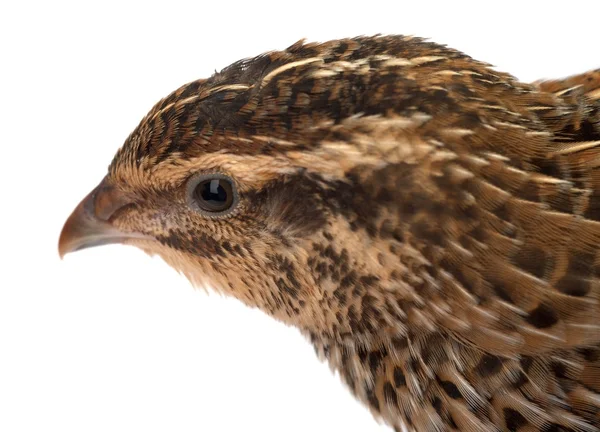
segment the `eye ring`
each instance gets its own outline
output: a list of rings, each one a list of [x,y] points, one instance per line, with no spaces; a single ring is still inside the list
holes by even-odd
[[[239,195],[234,181],[230,176],[220,173],[204,173],[195,175],[188,180],[186,192],[186,198],[190,207],[202,215],[209,218],[222,217],[231,214],[239,202]]]

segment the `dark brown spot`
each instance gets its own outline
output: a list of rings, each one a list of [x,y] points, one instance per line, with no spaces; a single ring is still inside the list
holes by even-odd
[[[552,362],[551,362],[550,366],[553,372],[557,378],[568,378],[567,373],[567,368],[564,363],[554,361]]]
[[[407,348],[408,346],[408,338],[406,338],[396,337],[391,340],[392,345],[395,350],[400,351]]]
[[[437,397],[434,397],[432,401],[432,405],[440,417],[442,416],[442,402],[440,398],[436,396]]]
[[[397,397],[396,392],[394,388],[390,382],[386,382],[383,388],[384,392],[384,396],[388,404],[390,404],[394,406],[397,406]]]
[[[519,428],[528,424],[527,420],[517,411],[513,409],[509,408],[504,408],[503,413],[507,429],[512,432],[517,432]]]
[[[507,205],[503,204],[501,205],[495,209],[494,214],[499,218],[503,220],[511,222],[510,221],[511,219],[510,212]]]
[[[245,253],[243,249],[239,246],[241,245],[236,244],[234,247],[234,250],[237,255],[243,258],[244,256],[245,258]]]
[[[525,385],[529,382],[529,380],[526,374],[521,371],[519,371],[516,379],[514,383],[513,384],[514,388],[519,388]]]
[[[401,368],[400,367],[396,367],[395,366],[393,376],[394,374],[394,385],[398,388],[406,385],[406,381],[405,376]]]
[[[369,353],[369,366],[373,374],[375,375],[381,364],[382,360],[387,354],[387,353],[384,347],[380,350],[376,350]]]
[[[514,257],[514,263],[523,270],[539,278],[543,278],[546,270],[547,261],[545,252],[541,249],[536,247],[525,247]]]
[[[579,351],[583,356],[586,361],[591,362],[596,362],[600,360],[600,348],[583,348],[579,350]]]
[[[489,354],[485,354],[481,359],[478,364],[476,368],[478,374],[484,378],[497,373],[501,370],[502,366],[502,360],[497,356]]]
[[[558,316],[556,312],[549,306],[542,303],[537,308],[530,312],[526,321],[537,328],[547,328],[552,326],[558,322]]]
[[[590,281],[578,275],[567,275],[559,280],[556,285],[556,289],[562,293],[576,297],[581,297],[585,296],[590,292],[592,285]]]
[[[462,397],[462,396],[455,384],[449,381],[440,381],[440,384],[443,389],[447,395],[454,399],[458,399]]]
[[[585,218],[598,221],[600,220],[600,191],[596,190],[591,195],[589,198],[589,203],[584,215]]]
[[[529,373],[529,371],[534,362],[533,358],[529,356],[523,356],[520,360],[520,364],[522,369],[525,373]]]
[[[381,410],[380,409],[379,401],[378,400],[374,390],[371,386],[366,389],[366,393],[367,399],[370,405],[377,411]]]

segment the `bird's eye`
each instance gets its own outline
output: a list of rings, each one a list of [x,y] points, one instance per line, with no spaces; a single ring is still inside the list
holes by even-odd
[[[225,215],[231,212],[234,208],[238,201],[238,195],[234,183],[231,178],[223,174],[202,174],[191,178],[188,184],[188,196],[189,204],[197,211],[206,216],[212,217]]]

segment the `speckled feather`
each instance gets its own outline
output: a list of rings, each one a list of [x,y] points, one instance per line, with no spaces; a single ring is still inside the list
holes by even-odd
[[[336,369],[355,396],[369,406],[374,415],[399,430],[402,425],[417,431],[599,431],[600,413],[600,70],[563,80],[526,84],[452,49],[412,37],[380,36],[331,41],[323,44],[298,42],[287,49],[238,62],[209,78],[187,84],[156,104],[114,157],[107,180],[137,200],[113,218],[121,230],[143,232],[157,241],[131,241],[148,252],[158,254],[197,285],[213,287],[300,329],[314,345],[318,355]],[[186,206],[186,179],[199,172],[221,172],[234,178],[241,200],[236,212],[224,218],[206,218]]]

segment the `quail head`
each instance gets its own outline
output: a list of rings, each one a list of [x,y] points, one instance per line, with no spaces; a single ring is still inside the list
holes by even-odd
[[[133,245],[162,258],[197,285],[212,287],[303,331],[320,357],[337,370],[352,393],[390,426],[418,431],[600,431],[600,70],[561,80],[524,83],[458,51],[417,38],[398,36],[377,36],[312,43],[299,42],[286,49],[237,62],[212,76],[186,84],[156,104],[119,149],[104,179],[77,207],[64,226],[59,243],[60,255],[90,246],[116,242]]]

